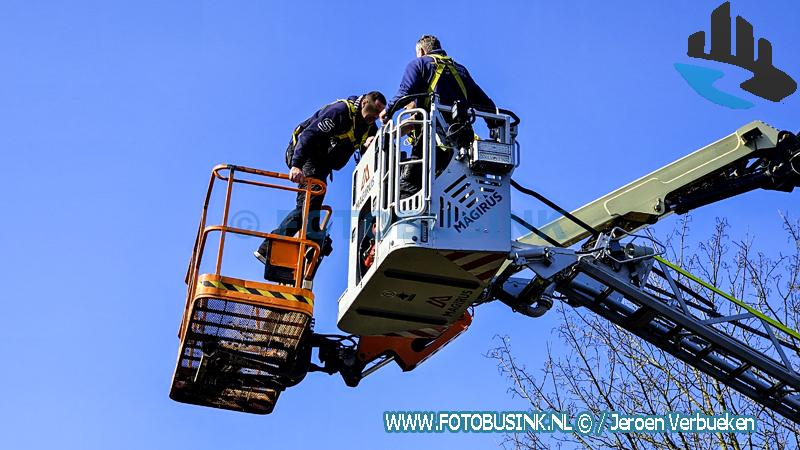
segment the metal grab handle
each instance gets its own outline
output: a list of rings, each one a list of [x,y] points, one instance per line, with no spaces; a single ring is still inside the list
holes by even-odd
[[[520,118],[512,111],[507,109],[499,108],[498,107],[497,111],[502,114],[505,114],[509,116],[513,119],[510,125],[513,127],[518,125],[520,122]]]
[[[412,94],[404,96],[397,100],[393,106],[392,109],[387,112],[387,115],[391,118],[398,109],[402,106],[404,107],[406,105],[411,101],[415,101],[418,99],[428,97],[432,97],[434,94],[426,93],[419,94]]]
[[[430,149],[429,116],[426,110],[419,108],[405,109],[397,118],[397,125],[394,130],[393,141],[394,147],[393,151],[394,159],[393,170],[395,170],[393,179],[394,188],[392,194],[392,201],[396,215],[401,218],[409,217],[421,214],[425,209],[425,193],[429,192],[430,176],[429,172],[430,162]],[[407,125],[421,125],[421,136],[417,136],[422,145],[421,157],[416,160],[401,161],[401,141],[404,135],[402,130]],[[412,166],[421,165],[420,191],[407,199],[400,200],[400,169],[405,166]],[[406,209],[403,205],[409,205],[416,196],[423,197],[417,207]],[[422,118],[415,118],[418,114]]]
[[[379,180],[379,189],[382,194],[379,199],[379,213],[376,222],[378,234],[382,233],[384,229],[391,221],[391,212],[392,208],[394,171],[393,163],[394,155],[393,127],[394,127],[393,121],[389,120],[383,125],[376,136],[378,140],[376,151],[379,152],[378,166]],[[384,145],[388,141],[388,147]],[[385,220],[388,215],[389,219]]]

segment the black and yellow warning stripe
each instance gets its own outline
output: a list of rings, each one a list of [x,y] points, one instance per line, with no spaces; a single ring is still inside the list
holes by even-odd
[[[229,290],[252,295],[261,296],[299,302],[307,304],[313,307],[313,299],[300,295],[292,294],[288,292],[284,292],[271,290],[253,288],[220,281],[207,280],[203,280],[198,283],[205,287]]]

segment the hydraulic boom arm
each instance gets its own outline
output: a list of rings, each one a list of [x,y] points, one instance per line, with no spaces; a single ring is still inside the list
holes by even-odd
[[[632,232],[645,225],[654,223],[672,213],[684,213],[696,208],[759,188],[789,192],[800,185],[800,146],[796,135],[785,131],[780,132],[761,121],[754,121],[740,128],[733,133],[641,178],[626,185],[572,212],[573,216],[598,231],[606,231],[616,227]],[[558,242],[563,246],[568,247],[589,237],[591,232],[571,218],[564,216],[542,227],[540,231]],[[534,232],[519,238],[518,243],[544,245],[548,242]]]

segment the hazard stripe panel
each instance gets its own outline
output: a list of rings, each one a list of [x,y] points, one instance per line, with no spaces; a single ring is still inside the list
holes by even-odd
[[[509,257],[504,253],[471,252],[455,251],[450,252],[440,252],[443,256],[474,276],[484,282],[492,278],[502,263]]]
[[[313,300],[300,295],[295,295],[287,292],[273,291],[269,290],[252,288],[219,281],[207,280],[203,280],[197,284],[205,287],[229,290],[254,295],[300,302],[313,306]]]

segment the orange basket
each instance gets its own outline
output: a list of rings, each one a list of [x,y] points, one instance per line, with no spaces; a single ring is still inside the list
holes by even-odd
[[[170,393],[170,398],[181,402],[260,414],[271,412],[281,392],[287,387],[298,383],[307,371],[311,353],[309,342],[313,313],[313,293],[302,287],[314,270],[319,258],[320,246],[306,237],[310,196],[325,194],[325,184],[310,178],[305,188],[286,185],[288,175],[232,165],[219,165],[213,169],[205,201],[195,244],[186,275],[187,291],[186,305],[179,333],[180,347]],[[305,193],[302,227],[295,238],[227,226],[232,191],[235,183]],[[240,279],[221,275],[225,237],[228,233],[265,238],[271,242],[270,264],[291,269],[294,278],[292,284],[280,284]],[[206,226],[208,207],[214,186],[219,180],[227,184],[221,225]],[[200,274],[200,267],[209,233],[220,233],[214,273]],[[332,211],[327,207],[323,207],[327,214],[320,226],[325,227]],[[236,177],[240,174],[250,174],[250,178]]]

